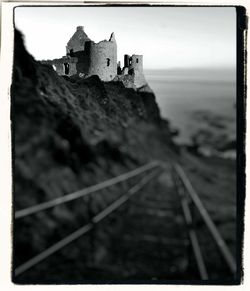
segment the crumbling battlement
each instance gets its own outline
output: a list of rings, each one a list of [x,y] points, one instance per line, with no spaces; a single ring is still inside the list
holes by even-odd
[[[93,75],[98,75],[100,79],[104,81],[119,80],[123,82],[126,87],[133,88],[139,88],[147,84],[143,72],[143,56],[133,54],[132,56],[126,55],[124,57],[124,66],[122,69],[119,61],[117,64],[117,46],[114,33],[113,32],[108,40],[104,40],[97,43],[91,40],[85,32],[83,26],[78,26],[75,32],[68,42],[66,48],[66,55],[60,59],[57,59],[49,61],[41,61],[45,64],[52,65],[53,67],[59,75],[69,75],[69,76],[77,74],[81,77],[85,77]],[[132,76],[130,77],[119,77],[121,76]],[[119,76],[118,79],[114,77]]]
[[[77,71],[76,66],[78,62],[78,59],[64,56],[60,59],[49,60],[45,60],[41,61],[41,63],[49,65],[51,65],[53,68],[58,74],[59,75],[73,75],[77,74]]]

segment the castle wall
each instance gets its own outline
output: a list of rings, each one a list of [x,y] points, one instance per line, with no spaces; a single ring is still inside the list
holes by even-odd
[[[132,55],[130,58],[129,70],[132,69],[136,70],[143,73],[143,56],[141,55]]]
[[[114,41],[104,41],[97,43],[91,42],[90,51],[90,60],[89,75],[98,75],[102,81],[109,81],[113,79],[117,74],[117,49],[116,42]]]
[[[143,56],[141,55],[133,55],[130,57],[129,68],[129,73],[131,73],[134,77],[134,83],[137,89],[138,88],[139,88],[146,85],[147,83],[143,71]]]
[[[69,65],[69,73],[68,74],[69,76],[77,74],[77,70],[76,67],[77,63],[73,62],[70,62]]]
[[[105,40],[98,43],[95,43],[89,39],[82,26],[78,26],[76,31],[67,44],[66,51],[67,49],[67,56],[50,61],[42,61],[42,62],[53,66],[53,67],[59,75],[66,75],[70,76],[76,74],[82,77],[85,77],[93,75],[98,75],[101,80],[105,81],[109,81],[113,80],[120,81],[128,88],[140,88],[148,84],[147,83],[143,73],[143,55],[131,55],[133,56],[125,55],[124,58],[124,68],[120,68],[120,61],[117,65],[117,47],[114,33],[111,34],[109,41]]]
[[[78,59],[76,58],[62,57],[64,58],[51,60],[45,61],[41,61],[41,63],[49,65],[51,65],[58,75],[67,75],[69,76],[77,74],[77,65]]]
[[[114,81],[122,82],[124,86],[124,87],[129,88],[134,88],[132,89],[136,90],[136,87],[134,83],[134,76],[128,75],[118,75],[114,78],[113,82]]]
[[[90,54],[89,50],[84,49],[86,50],[84,51],[80,51],[73,54],[75,58],[76,57],[77,57],[78,61],[76,65],[77,74],[79,75],[80,73],[86,75],[89,73],[90,61]],[[85,43],[85,47],[86,49],[86,45]]]
[[[147,82],[143,73],[137,70],[135,70],[133,75],[134,77],[134,86],[135,84],[136,88],[139,88],[146,85],[147,83]]]
[[[71,54],[72,52],[83,51],[85,48],[85,44],[87,41],[91,41],[87,35],[84,31],[84,27],[82,26],[78,26],[76,30],[76,31],[67,44],[66,49],[66,54]]]
[[[52,62],[52,65],[54,69],[58,74],[59,75],[64,75],[64,67],[63,63],[55,63],[53,64]]]

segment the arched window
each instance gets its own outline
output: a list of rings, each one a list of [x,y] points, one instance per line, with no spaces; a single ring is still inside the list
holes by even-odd
[[[72,58],[74,51],[73,49],[70,49],[70,55]]]
[[[136,63],[140,62],[139,61],[137,57],[136,59]]]
[[[110,58],[107,58],[107,66],[110,66]]]

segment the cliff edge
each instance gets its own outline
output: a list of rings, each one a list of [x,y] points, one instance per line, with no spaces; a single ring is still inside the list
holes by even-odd
[[[15,210],[19,210],[72,192],[89,186],[133,169],[154,159],[165,160],[172,158],[175,154],[176,148],[172,141],[167,121],[162,119],[153,93],[146,89],[146,92],[125,88],[122,82],[103,82],[96,75],[85,79],[75,77],[63,77],[56,74],[52,67],[38,62],[26,51],[20,32],[15,31],[15,42],[13,78],[11,92],[11,108],[13,141]],[[15,259],[14,265],[18,266],[26,260],[41,251],[52,241],[56,241],[61,238],[64,233],[70,232],[78,226],[85,214],[81,205],[76,203],[66,207],[62,206],[27,219],[21,222],[17,221],[15,225]],[[33,231],[38,227],[39,233]]]

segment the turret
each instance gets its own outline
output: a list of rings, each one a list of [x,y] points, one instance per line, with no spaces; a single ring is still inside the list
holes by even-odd
[[[138,71],[142,73],[143,73],[143,56],[141,55],[132,55],[131,59],[130,57],[130,62],[129,69],[133,69]]]
[[[110,81],[116,77],[117,73],[117,45],[115,39],[114,33],[112,33],[110,37],[109,41],[105,40],[98,43],[90,42],[87,44],[89,45],[90,59],[89,75],[98,75],[102,81]]]
[[[133,82],[137,89],[138,88],[139,88],[146,85],[147,84],[146,80],[144,76],[143,69],[143,56],[141,55],[135,55],[135,54],[131,56],[127,55],[124,55],[124,67],[122,71],[123,76],[124,75],[128,75],[127,74],[133,77]]]

